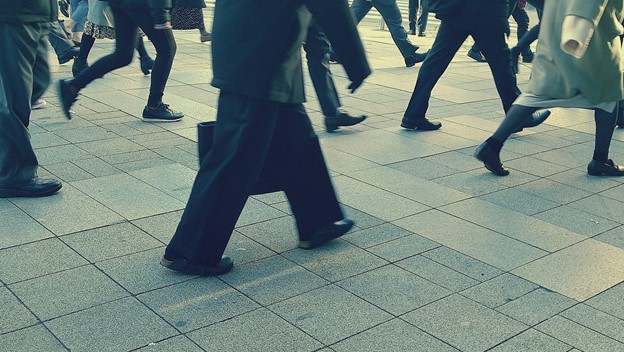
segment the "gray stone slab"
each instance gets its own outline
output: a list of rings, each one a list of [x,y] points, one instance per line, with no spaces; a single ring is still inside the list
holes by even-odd
[[[247,265],[239,266],[231,273],[220,278],[225,282],[250,298],[264,306],[304,293],[328,284],[328,281],[325,280],[302,267],[297,265],[281,256],[273,256]]]
[[[185,282],[155,290],[139,295],[138,298],[153,311],[179,330],[185,332],[198,329],[225,320],[230,319],[255,309],[260,306],[247,297],[216,278],[198,278]]]
[[[146,346],[139,349],[136,351],[145,352],[168,352],[172,351],[183,352],[202,352],[203,350],[196,344],[187,337],[182,335],[156,342],[151,342]]]
[[[389,223],[385,223],[380,225],[360,230],[352,231],[340,238],[361,248],[367,248],[398,239],[411,235],[409,231],[395,225]]]
[[[561,341],[586,352],[611,351],[624,351],[624,344],[613,339],[560,316],[556,316],[536,326],[536,329]]]
[[[495,347],[488,351],[495,352],[516,352],[520,351],[527,352],[541,352],[545,351],[554,352],[569,352],[572,347],[564,343],[538,331],[533,329],[530,329]]]
[[[181,209],[185,206],[182,202],[147,184],[129,175],[123,174],[119,174],[74,182],[73,185],[88,195],[129,220],[168,212]]]
[[[490,308],[495,308],[513,301],[539,287],[535,284],[510,274],[506,273],[492,279],[462,291],[461,295],[465,296]]]
[[[325,157],[328,168],[333,171],[344,174],[367,169],[378,166],[379,164],[373,162],[349,153],[328,147],[323,147],[323,153]]]
[[[514,274],[536,283],[549,289],[579,301],[583,301],[621,282],[624,278],[624,268],[621,264],[624,260],[624,250],[592,239],[589,239],[544,257],[513,270]]]
[[[144,218],[133,220],[132,223],[144,231],[166,244],[170,241],[180,221],[183,211],[175,211],[167,213]]]
[[[51,232],[31,217],[25,213],[6,199],[0,199],[0,249],[14,246],[51,237],[55,236]]]
[[[451,175],[459,172],[459,170],[452,168],[452,165],[445,165],[435,162],[429,159],[436,157],[435,156],[428,158],[422,158],[409,160],[389,165],[387,166],[389,167],[425,180],[431,180],[437,178]]]
[[[137,294],[167,286],[188,280],[192,277],[164,268],[159,263],[164,253],[164,248],[158,248],[126,256],[99,262],[95,265],[120,285],[133,294]]]
[[[57,272],[84,265],[89,263],[59,240],[55,238],[40,241],[0,250],[0,279],[8,284]]]
[[[510,270],[544,256],[546,252],[529,245],[479,226],[472,223],[449,215],[436,210],[426,212],[398,220],[393,223],[415,233],[501,269]]]
[[[85,127],[62,130],[55,132],[55,134],[72,143],[92,142],[92,141],[115,138],[119,138],[119,136],[108,128],[106,128],[95,126]],[[99,114],[95,116],[99,116]]]
[[[345,204],[375,217],[388,221],[397,219],[427,210],[429,207],[399,195],[351,178],[339,176],[333,179],[336,188],[338,192],[341,203]],[[376,200],[371,203],[371,199]]]
[[[446,247],[439,247],[430,251],[423,253],[423,256],[445,266],[481,282],[485,281],[494,277],[501,275],[503,271],[476,259]]]
[[[59,136],[53,132],[45,132],[43,133],[38,133],[35,138],[31,138],[31,143],[34,149],[37,149],[70,144],[68,141]]]
[[[478,169],[480,169],[481,164],[473,158],[467,157],[466,154],[455,150],[447,152],[430,156],[420,159],[414,159],[413,161],[421,160],[430,161],[436,164],[461,171],[468,171]],[[401,165],[404,163],[399,163],[390,165],[390,167],[394,167],[396,165]],[[470,147],[469,150],[474,151],[474,147]],[[412,161],[405,161],[406,164]],[[475,147],[478,143],[474,142]],[[433,172],[435,174],[435,166]],[[423,170],[423,172],[427,172],[427,170]]]
[[[549,176],[548,178],[557,182],[558,182],[593,193],[602,191],[619,185],[618,182],[606,177],[595,177],[588,175],[586,171],[584,171],[573,169],[564,172]]]
[[[293,249],[297,246],[297,233],[294,222],[292,217],[288,216],[281,217],[237,228],[237,231],[272,250],[278,253]]]
[[[141,347],[151,342],[161,340],[175,335],[176,331],[156,314],[135,299],[129,297],[94,307],[46,322],[46,326],[72,351],[96,351],[129,350]]]
[[[458,295],[452,295],[409,313],[405,315],[403,319],[441,340],[463,351],[484,351],[512,337],[525,330],[527,326],[466,298]]]
[[[421,236],[412,234],[395,240],[390,241],[368,248],[368,251],[390,262],[395,262],[421,253],[440,246],[439,244]]]
[[[451,269],[425,257],[418,255],[420,256],[414,256],[398,262],[394,264],[436,284],[452,291],[457,292],[461,290],[475,285],[480,282],[463,274]]]
[[[614,246],[619,248],[624,249],[624,227],[620,226],[611,230],[594,237],[594,239]]]
[[[185,202],[188,200],[194,180],[197,172],[181,165],[176,164],[172,164],[159,167],[144,169],[131,172],[129,174],[179,200],[180,201]]]
[[[0,287],[0,316],[4,317],[0,322],[0,341],[2,341],[3,334],[37,324],[38,320],[26,307],[23,303],[18,300],[14,294],[5,287]],[[5,346],[1,342],[0,346]]]
[[[113,258],[154,248],[161,247],[162,243],[156,240],[130,223],[126,222],[85,231],[64,236],[62,240],[82,256],[91,262],[98,262],[102,260]]]
[[[91,178],[94,176],[77,166],[71,162],[64,162],[57,164],[53,164],[45,166],[45,169],[52,174],[58,179],[65,182],[69,182]]]
[[[43,198],[20,198],[12,201],[16,205],[38,222],[57,235],[61,235],[113,224],[123,221],[123,218],[119,215],[82,192],[68,184],[64,184],[60,192],[52,196]]]
[[[430,303],[451,294],[451,292],[416,275],[393,265],[387,265],[338,282],[337,285],[354,294],[396,316],[400,315]]]
[[[360,229],[364,229],[383,224],[385,221],[379,218],[344,204],[340,204],[346,217],[354,221],[356,227]]]
[[[591,195],[591,193],[587,191],[551,180],[546,178],[542,178],[519,186],[516,188],[522,191],[561,204],[566,204]]]
[[[121,173],[121,170],[98,158],[93,158],[89,159],[86,159],[74,161],[72,163],[77,166],[81,169],[86,171],[91,175],[97,177],[102,176],[106,176]]]
[[[587,304],[595,308],[599,309],[615,316],[623,320],[624,320],[624,305],[621,304],[621,299],[624,294],[624,283],[621,283],[616,286],[607,290],[592,298],[586,301]]]
[[[516,299],[497,308],[496,310],[515,319],[532,326],[537,324],[552,317],[579,302],[552,291],[543,288],[539,288],[530,292],[523,296]]]
[[[37,158],[40,164],[44,166],[52,164],[56,164],[64,162],[85,159],[94,157],[93,155],[77,146],[73,145],[63,145],[52,147],[37,149]]]
[[[391,319],[391,315],[337,286],[329,285],[273,305],[267,308],[324,344],[329,345]]]
[[[286,214],[285,213],[276,209],[253,198],[249,198],[246,203],[236,224],[237,227],[261,222],[282,217]]]
[[[285,352],[296,351],[315,351],[324,346],[322,344],[267,309],[262,308],[192,332],[187,335],[206,350],[212,350],[215,346],[224,351],[247,351],[251,352],[260,351],[281,351]]]
[[[11,289],[38,318],[44,321],[118,299],[129,295],[125,290],[93,266],[84,266],[77,268],[56,273],[11,285]]]
[[[42,324],[40,324],[35,326],[6,334],[0,334],[0,345],[5,351],[18,352],[38,352],[42,351],[51,352],[68,351]]]
[[[479,196],[508,188],[507,186],[498,183],[494,181],[493,177],[498,177],[493,175],[484,168],[483,170],[479,170],[475,173],[470,173],[466,172],[454,174],[449,176],[438,178],[433,181],[439,184],[473,196]],[[478,163],[474,166],[477,167]]]
[[[270,257],[276,254],[276,253],[259,243],[241,234],[237,231],[234,230],[223,255],[229,256],[236,261],[236,265],[241,265],[246,263],[258,261],[258,260]]]
[[[533,218],[539,219],[557,226],[588,237],[592,237],[598,234],[602,233],[619,225],[618,223],[584,211],[564,205],[559,207],[551,209],[533,216]],[[608,241],[603,241],[608,243]]]
[[[323,278],[331,282],[338,281],[379,267],[388,263],[388,262],[364,250],[343,241],[333,241],[324,246],[311,251],[307,250],[297,249],[282,253],[282,255],[288,259],[293,261]]]
[[[585,239],[586,237],[512,210],[489,202],[478,199],[470,199],[453,204],[440,208],[440,210],[518,240],[549,252],[555,251]]]
[[[349,176],[371,185],[372,185],[431,207],[437,207],[472,197],[469,194],[463,193],[451,188],[440,185],[388,167],[377,167],[358,172],[352,173]]]
[[[527,215],[533,215],[559,206],[560,204],[554,202],[519,190],[515,188],[507,189],[481,196],[480,198],[484,200],[510,209]]]
[[[560,314],[560,315],[577,323],[598,332],[610,337],[624,344],[624,320],[618,318],[584,304],[579,304]]]
[[[427,334],[421,330],[399,319],[395,319],[377,326],[332,345],[332,350],[340,352],[367,351],[401,352],[408,351],[435,352],[449,352],[458,350]]]
[[[537,176],[544,177],[559,173],[570,169],[570,166],[563,166],[548,162],[529,156],[516,159],[505,162],[505,166],[511,169],[520,171]]]

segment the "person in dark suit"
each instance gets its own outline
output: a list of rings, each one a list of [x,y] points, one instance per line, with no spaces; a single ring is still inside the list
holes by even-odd
[[[233,266],[232,260],[223,254],[242,209],[259,180],[269,174],[286,194],[296,221],[300,248],[309,249],[317,247],[346,233],[353,225],[353,221],[345,218],[337,200],[318,141],[302,103],[305,99],[301,55],[301,46],[307,32],[312,13],[330,40],[352,83],[349,87],[354,91],[371,72],[351,13],[345,0],[217,0],[214,15],[212,44],[213,74],[212,85],[220,89],[216,121],[212,148],[203,158],[182,218],[161,260],[161,266],[187,274],[211,276],[227,273]],[[253,32],[248,30],[248,23],[255,23]]]
[[[416,35],[416,27],[418,27],[418,37],[424,37],[426,36],[425,32],[427,24],[429,11],[428,10],[428,0],[409,0],[408,5],[409,29],[409,35]],[[420,17],[417,16],[419,8],[421,9],[421,13]]]
[[[470,34],[481,49],[490,67],[505,112],[507,112],[520,93],[516,83],[516,79],[511,69],[510,50],[506,42],[506,37],[510,32],[508,20],[510,4],[516,2],[508,0],[475,0],[465,2],[457,11],[443,15],[435,14],[441,21],[434,43],[420,69],[415,87],[401,123],[402,127],[407,129],[436,130],[441,127],[441,123],[429,121],[425,116],[432,90],[465,40]],[[551,112],[543,111],[536,114],[526,127],[530,127],[541,123]]]
[[[303,45],[305,51],[309,74],[313,84],[324,118],[324,122],[327,132],[332,132],[342,126],[352,126],[365,120],[368,117],[365,115],[354,117],[341,109],[341,104],[329,65],[329,61],[331,48],[329,41],[316,21],[313,20],[308,29],[307,36]]]
[[[0,0],[0,51],[3,53],[0,68],[0,198],[13,197],[39,197],[53,195],[63,186],[56,180],[45,180],[37,177],[38,161],[30,141],[30,135],[28,129],[32,103],[41,97],[50,83],[50,74],[47,59],[47,38],[50,23],[57,20],[57,4],[55,0],[36,0],[25,2],[18,2],[7,0]]]

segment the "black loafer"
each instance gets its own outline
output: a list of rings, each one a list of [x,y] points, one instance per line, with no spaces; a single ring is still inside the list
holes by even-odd
[[[501,176],[505,176],[509,175],[509,171],[503,167],[499,156],[490,146],[486,141],[477,148],[474,154],[474,157],[483,162],[485,167],[490,171],[496,175]]]
[[[215,266],[210,266],[203,264],[196,264],[191,262],[185,258],[181,257],[171,260],[167,260],[164,256],[159,263],[166,268],[186,274],[202,276],[216,276],[224,274],[230,271],[233,267],[233,261],[227,256],[223,256],[219,262]]]
[[[316,248],[326,243],[343,235],[351,229],[354,224],[352,220],[346,218],[344,219],[330,224],[325,226],[310,236],[309,240],[300,240],[298,246],[299,248],[306,249],[311,249]]]
[[[442,124],[436,121],[429,121],[428,119],[424,118],[416,120],[412,120],[404,117],[401,123],[401,127],[408,129],[415,130],[413,129],[422,130],[430,130],[428,131],[435,130],[441,128]]]
[[[43,197],[52,195],[62,188],[62,184],[58,181],[53,179],[41,179],[35,176],[34,178],[8,185],[0,185],[0,198],[21,197]]]
[[[515,130],[514,133],[516,133],[521,132],[524,128],[528,128],[535,127],[539,125],[545,121],[551,114],[551,110],[545,110],[541,111],[537,111],[533,113],[531,119],[523,126]]]
[[[411,67],[415,65],[417,63],[423,62],[426,58],[428,53],[428,51],[425,53],[421,53],[423,54],[418,53],[414,53],[414,54],[406,58],[405,59],[405,63],[406,67]]]
[[[353,117],[346,113],[340,113],[334,117],[325,117],[324,121],[327,132],[331,132],[336,130],[342,126],[352,126],[364,121],[367,117],[366,115],[362,115],[357,117]]]
[[[174,111],[170,109],[169,105],[161,102],[157,108],[153,109],[147,106],[144,108],[142,116],[144,121],[152,121],[169,122],[173,122],[181,120],[185,113]]]
[[[603,176],[601,175],[610,176],[624,176],[624,167],[615,164],[613,160],[610,159],[605,162],[601,162],[596,160],[592,160],[588,165],[587,169],[589,174],[593,176]]]

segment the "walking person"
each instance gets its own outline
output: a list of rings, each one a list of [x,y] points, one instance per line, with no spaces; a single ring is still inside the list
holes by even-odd
[[[425,32],[427,24],[429,11],[428,8],[428,0],[409,0],[408,5],[409,29],[409,35],[416,35],[416,29],[418,29],[418,37],[424,37],[426,36]],[[418,17],[419,8],[421,13]]]
[[[232,269],[233,261],[223,254],[239,216],[250,194],[264,175],[269,174],[285,192],[295,217],[301,248],[312,249],[344,234],[353,226],[353,222],[345,217],[339,205],[318,141],[302,103],[305,99],[301,57],[301,46],[307,32],[312,13],[340,56],[354,91],[371,72],[354,22],[346,0],[216,0],[212,41],[213,85],[220,90],[213,146],[203,158],[186,207],[176,231],[166,249],[160,265],[187,274],[209,276],[224,274]],[[252,32],[248,30],[248,23],[256,23]]]
[[[312,22],[308,29],[306,38],[303,47],[306,53],[309,74],[313,84],[324,118],[324,122],[327,132],[332,132],[343,126],[353,126],[365,120],[368,116],[364,115],[354,117],[350,115],[341,108],[341,103],[333,78],[329,65],[329,60],[331,48],[329,41],[316,21],[312,19]]]
[[[618,102],[624,98],[623,79],[621,62],[622,50],[621,39],[617,36],[624,33],[621,23],[624,18],[624,2],[620,0],[550,0],[545,1],[539,40],[539,49],[536,54],[527,91],[518,98],[494,134],[478,147],[474,156],[484,163],[485,167],[497,176],[505,176],[510,173],[502,164],[499,156],[503,145],[514,129],[523,124],[536,109],[550,107],[580,108],[593,110],[596,129],[593,158],[588,165],[587,170],[590,175],[624,176],[624,167],[618,165],[608,157],[609,149],[618,113]]]
[[[204,21],[203,10],[206,6],[204,0],[173,0],[173,7],[171,11],[171,22],[174,30],[185,30],[198,29],[200,34],[200,42],[206,42],[211,40],[211,34],[206,30]]]
[[[157,54],[153,67],[148,101],[143,111],[142,116],[144,121],[159,121],[168,122],[180,120],[185,114],[174,111],[161,101],[166,84],[173,62],[176,50],[176,45],[171,28],[169,12],[170,1],[164,0],[155,1],[141,0],[109,0],[115,26],[115,49],[113,53],[101,58],[88,68],[82,71],[76,78],[67,80],[58,80],[57,89],[61,108],[67,118],[71,118],[70,108],[76,100],[79,92],[92,81],[116,69],[129,65],[132,61],[137,40],[139,27],[148,37],[156,49]],[[151,9],[148,4],[153,4]]]
[[[9,0],[0,0],[0,38],[0,50],[3,54],[3,59],[0,65],[0,135],[0,198],[15,197],[40,197],[52,195],[62,188],[61,182],[53,179],[41,179],[37,177],[38,161],[32,146],[28,129],[32,103],[41,97],[49,85],[50,75],[47,59],[47,39],[50,23],[57,20],[57,0],[34,0],[26,2],[17,2]]]

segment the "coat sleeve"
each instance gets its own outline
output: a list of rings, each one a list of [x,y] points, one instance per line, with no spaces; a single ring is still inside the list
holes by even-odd
[[[337,55],[340,59],[343,66],[349,78],[353,82],[361,82],[372,73],[367,60],[363,45],[356,27],[355,20],[346,0],[306,0],[305,3],[317,22],[322,28]]]
[[[150,9],[151,16],[155,24],[161,24],[167,22],[171,20],[170,13],[169,11],[172,6],[172,0],[147,0],[148,5]]]
[[[604,12],[606,7],[609,0],[569,0],[566,15],[572,15],[585,18],[593,23],[593,27],[597,27],[600,20]]]

